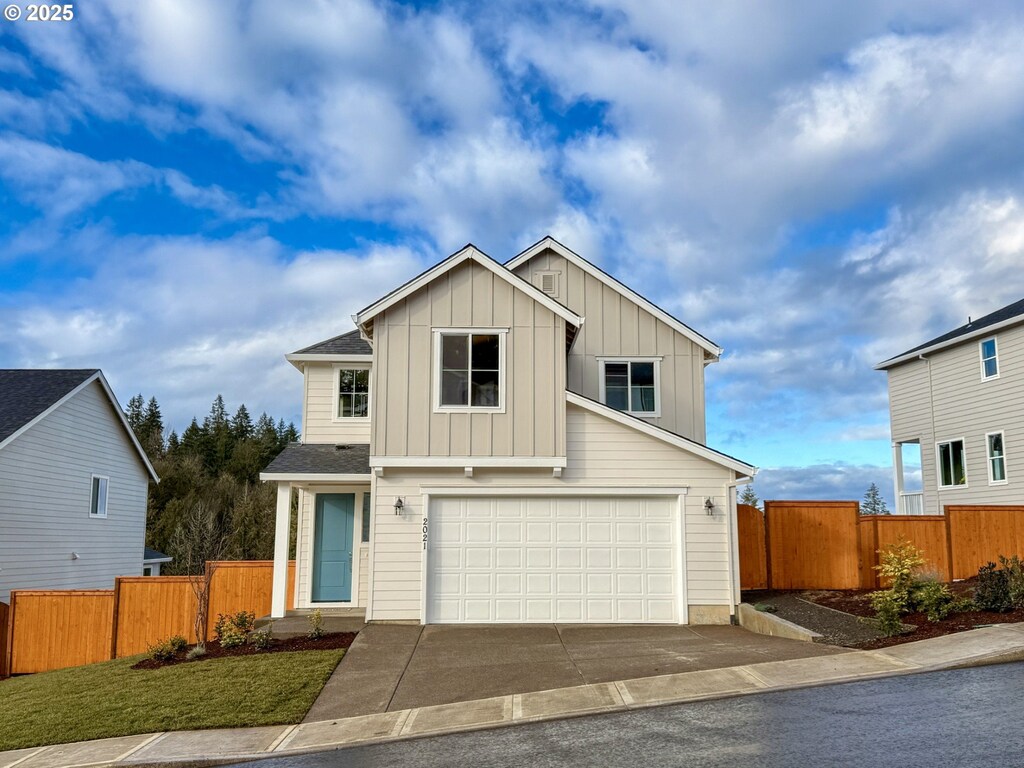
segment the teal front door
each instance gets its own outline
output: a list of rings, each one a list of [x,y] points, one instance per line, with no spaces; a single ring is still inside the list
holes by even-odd
[[[351,600],[354,515],[354,494],[317,494],[316,498],[313,555],[312,602],[347,602]]]

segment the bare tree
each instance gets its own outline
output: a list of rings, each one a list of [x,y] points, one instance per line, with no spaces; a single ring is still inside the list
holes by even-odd
[[[217,562],[221,559],[227,546],[227,538],[222,534],[217,515],[209,505],[201,501],[196,501],[186,511],[172,537],[173,550],[177,565],[187,576],[196,600],[196,611],[194,629],[198,647],[205,647],[205,633],[208,621],[210,589]]]

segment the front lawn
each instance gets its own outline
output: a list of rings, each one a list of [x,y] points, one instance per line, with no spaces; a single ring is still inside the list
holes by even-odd
[[[149,670],[131,670],[139,656],[0,681],[0,751],[43,745],[162,731],[297,723],[303,718],[346,651],[335,649],[210,659]]]

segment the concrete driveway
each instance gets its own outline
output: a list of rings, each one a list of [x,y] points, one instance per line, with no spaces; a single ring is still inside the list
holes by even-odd
[[[309,722],[595,683],[840,653],[848,649],[759,635],[733,626],[585,625],[368,625],[358,636],[305,719]]]

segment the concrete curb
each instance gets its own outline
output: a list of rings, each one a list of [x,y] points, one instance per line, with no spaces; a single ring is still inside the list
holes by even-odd
[[[1024,624],[1002,624],[873,651],[863,651],[587,685],[341,719],[271,727],[161,733],[52,746],[0,753],[0,768],[86,768],[92,766],[131,766],[138,768],[196,768],[240,761],[300,754],[466,731],[753,694],[780,691],[1011,661],[1024,657]]]
[[[738,610],[738,619],[741,626],[750,631],[760,634],[808,642],[819,642],[823,639],[822,635],[768,612],[758,611],[754,606],[747,603],[740,603]]]

